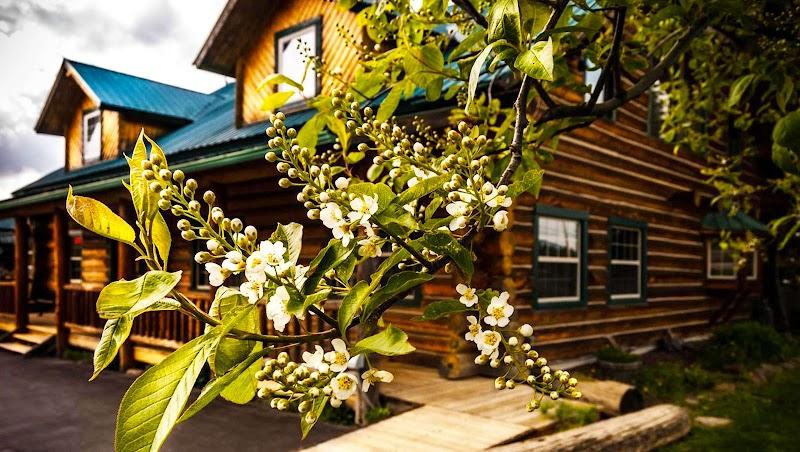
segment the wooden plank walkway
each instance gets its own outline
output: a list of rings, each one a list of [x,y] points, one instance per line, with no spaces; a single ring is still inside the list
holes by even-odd
[[[549,429],[556,422],[538,412],[528,413],[524,407],[533,394],[529,387],[520,387],[513,390],[496,391],[491,378],[475,377],[458,380],[447,380],[439,376],[435,369],[391,362],[385,367],[395,375],[394,383],[381,385],[382,392],[386,397],[422,406],[326,442],[307,450],[316,451],[359,451],[386,450],[419,451],[444,450],[482,450]]]

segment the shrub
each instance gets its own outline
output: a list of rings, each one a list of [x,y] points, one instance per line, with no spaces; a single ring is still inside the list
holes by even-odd
[[[390,408],[386,406],[375,406],[370,408],[365,415],[365,419],[369,424],[377,422],[387,418],[391,416],[392,412]]]
[[[719,327],[715,330],[709,343],[702,354],[702,361],[705,366],[712,369],[729,369],[737,367],[751,367],[766,362],[777,362],[792,354],[793,344],[785,339],[775,330],[767,326],[754,322],[742,322]]]
[[[599,361],[603,361],[619,363],[628,363],[640,360],[639,356],[627,352],[617,347],[610,346],[600,349],[595,355]]]
[[[709,389],[714,385],[716,379],[714,374],[697,365],[687,366],[677,363],[663,363],[645,367],[641,370],[636,378],[636,384],[648,398],[677,402],[683,400],[688,393]]]

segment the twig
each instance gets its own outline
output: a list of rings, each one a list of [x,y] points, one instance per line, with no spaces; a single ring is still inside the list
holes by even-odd
[[[453,0],[453,3],[457,5],[461,9],[465,12],[477,23],[484,28],[488,28],[488,22],[486,18],[477,10],[470,0]]]
[[[383,231],[389,235],[392,240],[407,251],[416,259],[423,265],[430,270],[433,270],[433,264],[421,254],[402,239],[394,234],[373,217],[370,219]]]

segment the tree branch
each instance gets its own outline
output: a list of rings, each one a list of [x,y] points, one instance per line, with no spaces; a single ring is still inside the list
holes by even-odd
[[[453,0],[454,5],[455,4],[466,13],[478,24],[484,28],[488,28],[488,22],[486,18],[481,14],[471,2],[470,0]]]

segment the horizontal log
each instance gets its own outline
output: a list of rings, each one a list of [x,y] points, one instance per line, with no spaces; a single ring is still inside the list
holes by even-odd
[[[602,412],[615,416],[622,414],[626,414],[641,410],[644,406],[644,401],[642,393],[635,387],[625,383],[608,380],[601,381],[580,381],[580,388],[583,401],[595,404],[599,407]]]
[[[691,419],[686,409],[674,405],[662,404],[637,412],[594,423],[587,426],[494,448],[493,451],[511,452],[536,450],[557,451],[606,451],[613,450],[636,451],[649,451],[669,444],[685,436],[691,430]]]

